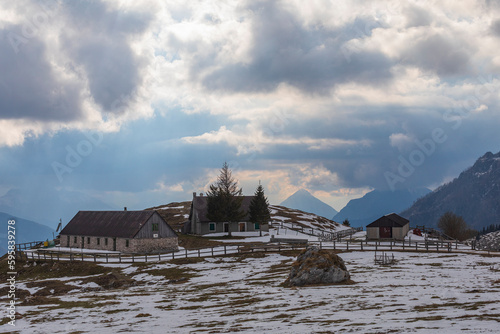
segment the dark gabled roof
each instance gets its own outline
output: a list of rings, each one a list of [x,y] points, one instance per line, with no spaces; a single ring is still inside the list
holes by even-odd
[[[190,219],[195,210],[198,215],[199,222],[207,222],[211,221],[207,217],[208,209],[207,196],[195,196],[192,203],[190,215]],[[244,198],[241,205],[241,209],[246,213],[245,217],[240,221],[244,222],[249,221],[249,214],[248,214],[251,201],[256,196],[240,196]]]
[[[393,213],[386,215],[367,225],[367,227],[402,227],[408,224],[409,224],[409,220],[406,219],[394,213]]]
[[[154,210],[147,210],[143,211],[79,211],[64,228],[61,232],[61,235],[71,235],[94,236],[128,238],[133,238],[147,221],[156,213]]]

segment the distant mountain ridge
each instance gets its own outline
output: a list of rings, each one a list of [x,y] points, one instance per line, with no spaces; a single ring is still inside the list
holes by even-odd
[[[280,205],[288,208],[300,210],[302,211],[316,214],[316,215],[331,219],[338,213],[334,208],[315,197],[306,190],[304,189],[300,189],[281,203]]]
[[[15,227],[15,242],[18,244],[36,241],[42,241],[53,238],[53,231],[55,237],[55,230],[45,225],[29,220],[17,217],[0,211],[0,223],[2,230],[0,234],[0,254],[4,254],[7,252],[8,242],[8,220],[15,220],[14,229]]]
[[[392,190],[374,190],[366,194],[360,198],[351,200],[338,214],[334,216],[334,220],[338,222],[343,222],[347,218],[350,222],[351,226],[356,227],[365,226],[384,215],[391,213],[397,213],[409,207],[419,198],[431,192],[428,188],[418,188],[416,189],[407,189],[391,191]]]
[[[475,162],[473,166],[462,172],[459,177],[448,183],[440,187],[431,193],[417,201],[412,207],[402,212],[401,215],[410,220],[412,225],[419,225],[436,226],[438,220],[445,212],[450,211],[463,217],[468,224],[477,229],[500,222],[500,151],[496,154],[488,152]]]

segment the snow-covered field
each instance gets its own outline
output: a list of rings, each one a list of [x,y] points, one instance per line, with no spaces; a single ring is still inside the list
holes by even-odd
[[[10,331],[24,333],[220,333],[228,332],[257,333],[414,333],[498,333],[500,328],[500,271],[493,271],[500,258],[461,254],[407,253],[394,252],[398,264],[386,267],[374,265],[374,252],[353,252],[340,254],[345,261],[355,284],[298,288],[286,288],[281,286],[295,257],[268,253],[259,257],[230,257],[208,258],[200,262],[188,264],[161,263],[148,265],[150,269],[188,270],[192,274],[189,280],[174,284],[159,276],[154,276],[146,271],[144,265],[107,265],[118,267],[138,281],[139,285],[123,289],[83,292],[89,283],[83,283],[80,276],[69,282],[83,289],[74,289],[58,298],[69,303],[62,305],[18,306],[17,310],[22,316],[13,328],[6,324],[1,326],[0,332]]]

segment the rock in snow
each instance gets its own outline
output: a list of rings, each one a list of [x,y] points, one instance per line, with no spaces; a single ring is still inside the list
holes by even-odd
[[[350,275],[346,267],[342,258],[330,251],[325,250],[321,250],[314,246],[308,248],[298,256],[296,261],[293,265],[290,273],[285,285],[292,286],[301,286],[319,284],[330,284],[343,282],[350,279]]]

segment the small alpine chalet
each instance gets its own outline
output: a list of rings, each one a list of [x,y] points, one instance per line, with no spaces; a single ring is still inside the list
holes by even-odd
[[[198,195],[194,191],[189,217],[189,221],[186,222],[183,229],[183,233],[187,233],[201,235],[212,233],[218,233],[229,232],[229,228],[233,232],[258,231],[269,232],[269,224],[255,224],[251,222],[248,214],[251,201],[256,196],[242,196],[243,200],[240,208],[246,213],[245,217],[239,222],[212,222],[207,218],[208,210],[207,196],[203,196],[203,194]]]

